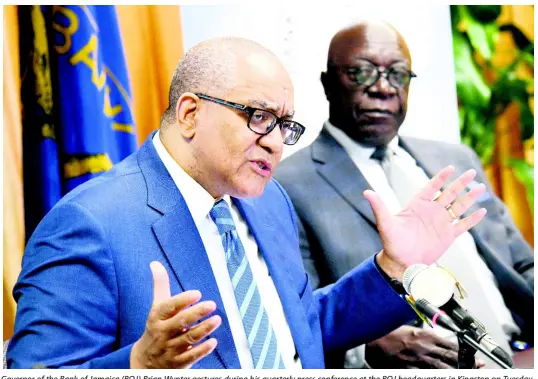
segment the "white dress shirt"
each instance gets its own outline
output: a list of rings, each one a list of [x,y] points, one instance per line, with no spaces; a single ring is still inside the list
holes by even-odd
[[[248,342],[230,278],[228,272],[223,245],[216,225],[211,218],[209,214],[216,200],[197,182],[187,174],[168,152],[162,143],[158,131],[153,138],[153,143],[158,154],[182,195],[188,207],[203,242],[223,303],[241,366],[244,370],[253,368],[253,363]],[[247,225],[228,195],[222,198],[228,203],[240,239],[242,243],[262,300],[277,340],[280,353],[286,369],[301,369],[301,363],[298,358],[289,326],[285,317],[281,302],[265,262]],[[203,289],[200,288],[203,300]]]
[[[479,254],[472,236],[468,231],[459,236],[443,256],[438,260],[439,264],[444,265],[454,272],[468,292],[469,297],[459,302],[480,320],[493,319],[498,325],[486,325],[488,332],[509,354],[511,350],[508,345],[513,335],[517,335],[520,331],[513,319],[496,284],[496,279]],[[394,214],[398,212],[403,208],[390,184],[380,162],[370,157],[376,148],[364,146],[354,141],[341,130],[337,128],[327,120],[325,126],[327,130],[344,149],[354,163],[361,172],[374,191],[378,193],[390,212]],[[427,175],[412,156],[399,146],[399,139],[397,135],[387,146],[394,152],[391,164],[397,164],[408,176],[409,181],[413,183],[416,189],[424,187],[429,180]],[[450,254],[462,254],[455,257],[462,257],[460,266],[465,264],[472,269],[461,272],[473,272],[477,279],[467,278],[467,283],[476,283],[482,287],[482,291],[471,286],[465,286],[466,278],[458,275],[459,267],[452,265],[443,264],[443,260],[448,259]],[[479,305],[482,300],[476,298],[485,296],[493,311],[493,315],[485,314],[481,316],[482,310]],[[438,333],[447,337],[451,334],[446,330],[436,327]],[[492,333],[495,329],[499,330],[498,334]],[[502,329],[497,328],[499,324]],[[501,341],[500,337],[504,337]]]

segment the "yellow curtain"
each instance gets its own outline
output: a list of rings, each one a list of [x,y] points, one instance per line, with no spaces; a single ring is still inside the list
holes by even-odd
[[[3,104],[4,108],[3,123],[3,245],[3,335],[4,339],[10,338],[12,334],[16,307],[11,292],[20,271],[21,263],[24,247],[24,225],[23,190],[22,157],[22,137],[19,68],[18,18],[16,6],[4,6],[3,66]]]
[[[496,126],[497,143],[495,151],[497,164],[492,165],[487,172],[494,186],[496,192],[508,206],[516,224],[527,241],[534,246],[534,219],[527,200],[525,188],[515,177],[511,168],[504,164],[508,158],[523,158],[533,165],[534,161],[534,146],[533,139],[524,145],[520,139],[519,118],[517,104],[513,104],[498,118]],[[532,41],[534,41],[534,7],[530,5],[503,5],[501,15],[498,20],[499,24],[513,23]],[[509,32],[501,32],[492,61],[496,67],[502,67],[511,63],[515,57],[515,45]],[[523,77],[533,77],[533,70],[522,66],[517,73]]]
[[[168,91],[173,72],[183,53],[179,6],[116,6],[121,30],[130,78],[133,96],[135,120],[139,145],[143,142],[151,131],[158,128],[161,115],[168,106]]]

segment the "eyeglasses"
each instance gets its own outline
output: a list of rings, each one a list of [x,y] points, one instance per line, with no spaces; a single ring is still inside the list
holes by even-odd
[[[280,118],[275,115],[271,112],[266,110],[251,107],[227,101],[198,93],[196,95],[201,98],[209,101],[245,112],[248,116],[248,121],[247,125],[250,130],[259,135],[267,135],[278,125],[280,128],[284,144],[290,145],[294,145],[305,131],[305,127],[297,122]]]
[[[375,84],[379,79],[382,76],[388,81],[391,86],[397,89],[403,89],[408,86],[412,78],[417,77],[414,73],[406,68],[402,67],[389,67],[389,69],[385,71],[381,71],[378,66],[368,61],[365,61],[354,67],[343,67],[348,76],[359,85],[369,87]]]

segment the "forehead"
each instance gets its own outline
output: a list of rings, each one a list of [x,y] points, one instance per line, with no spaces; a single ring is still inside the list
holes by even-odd
[[[278,61],[265,56],[253,54],[239,62],[237,78],[235,85],[229,92],[230,100],[234,101],[254,107],[270,110],[277,114],[289,115],[293,113],[293,101],[294,91],[292,82],[287,72]]]
[[[389,30],[377,29],[366,29],[352,35],[340,42],[335,51],[335,60],[338,65],[354,65],[358,59],[366,59],[371,61],[378,65],[382,65],[387,66],[399,62],[411,65],[411,61],[407,47],[401,37],[396,32]]]

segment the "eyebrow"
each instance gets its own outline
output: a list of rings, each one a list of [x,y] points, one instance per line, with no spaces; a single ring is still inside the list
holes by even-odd
[[[409,67],[409,63],[404,59],[394,59],[396,60],[392,60],[390,64],[386,67],[390,67],[396,64],[400,64],[398,63],[404,64]],[[356,61],[361,60],[366,61],[376,66],[380,66],[378,64],[367,58],[361,57],[356,57],[355,59]]]
[[[259,100],[253,99],[255,100],[250,100],[248,103],[249,106],[256,107],[271,112],[276,115],[280,112],[281,108],[281,107],[277,105],[275,106],[268,103],[267,101],[263,100]],[[286,114],[281,118],[292,119],[295,113],[293,110],[293,112]]]

